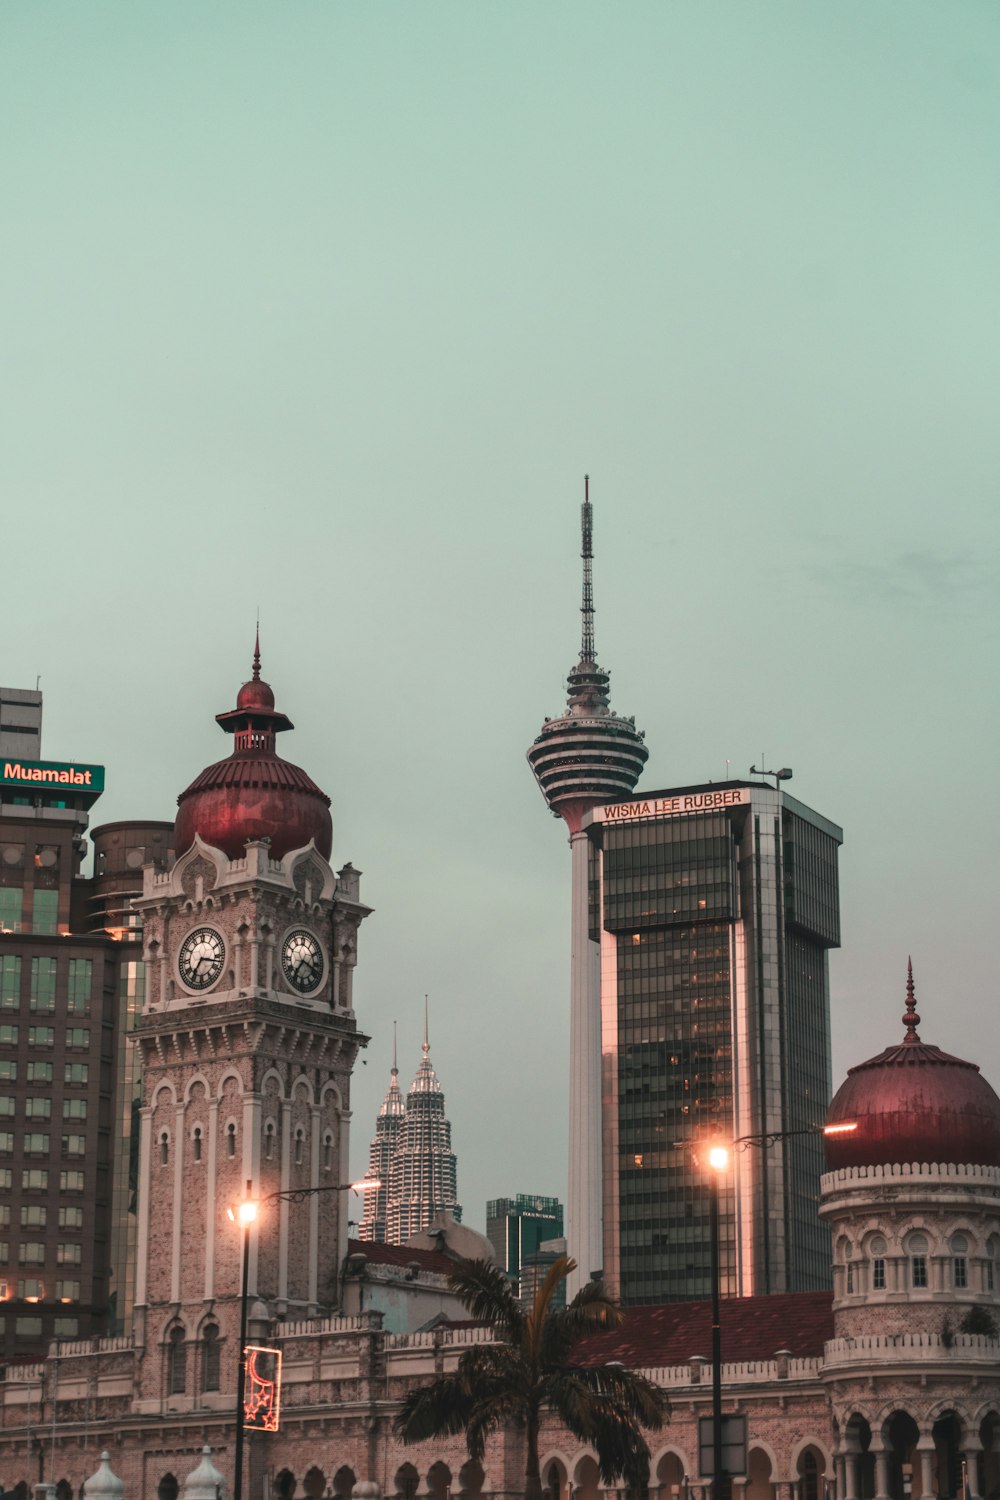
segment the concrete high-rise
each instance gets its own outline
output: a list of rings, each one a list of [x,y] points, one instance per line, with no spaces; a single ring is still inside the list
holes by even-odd
[[[710,1295],[708,1144],[753,1136],[771,1141],[736,1151],[721,1203],[723,1290],[730,1295],[813,1290],[829,1286],[830,1244],[815,1211],[824,1156],[819,1128],[830,1097],[831,1076],[828,949],[839,944],[838,859],[841,829],[779,789],[759,782],[729,782],[652,792],[594,809],[583,821],[590,847],[591,942],[600,951],[603,1082],[603,1271],[624,1303],[639,1304]]]
[[[579,658],[567,679],[568,701],[564,715],[547,721],[526,755],[550,810],[568,825],[571,854],[570,1080],[568,1185],[566,1234],[569,1251],[578,1264],[567,1290],[572,1295],[603,1263],[601,1165],[602,1160],[601,1073],[601,1024],[598,945],[589,939],[588,841],[583,828],[583,816],[596,806],[628,796],[635,786],[649,753],[632,718],[620,718],[609,706],[609,673],[597,665],[592,578],[592,510],[589,500],[589,481],[585,481],[585,497],[581,512],[583,573],[582,636]]]
[[[386,1210],[385,1241],[391,1244],[404,1244],[444,1212],[461,1221],[462,1209],[457,1200],[457,1159],[452,1147],[450,1122],[445,1115],[444,1094],[430,1059],[426,1012],[422,1059],[406,1098],[404,1111],[390,1158]]]
[[[563,1205],[554,1197],[519,1194],[513,1197],[487,1201],[487,1236],[493,1247],[498,1264],[515,1284],[519,1283],[522,1267],[527,1257],[536,1255],[544,1242],[561,1238],[563,1234]]]

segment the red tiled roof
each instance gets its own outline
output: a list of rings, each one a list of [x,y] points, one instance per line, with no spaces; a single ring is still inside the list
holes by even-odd
[[[825,1342],[833,1338],[832,1291],[821,1291],[723,1299],[720,1311],[721,1345],[723,1363],[771,1360],[778,1350],[788,1350],[795,1357],[820,1356]],[[578,1345],[574,1357],[586,1364],[617,1360],[633,1368],[652,1368],[683,1364],[696,1355],[711,1360],[711,1302],[699,1301],[627,1308],[620,1328],[592,1336]]]
[[[413,1264],[419,1265],[420,1269],[448,1276],[455,1267],[455,1260],[440,1252],[404,1246],[350,1239],[348,1243],[348,1255],[364,1255],[368,1262],[374,1265],[393,1265],[404,1269]]]

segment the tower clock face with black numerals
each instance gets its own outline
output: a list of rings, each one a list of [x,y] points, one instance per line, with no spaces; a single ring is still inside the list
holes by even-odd
[[[316,936],[304,928],[295,928],[285,936],[281,950],[281,960],[284,976],[291,987],[299,993],[308,994],[316,990],[322,982],[324,966],[323,951]]]
[[[225,958],[225,945],[220,933],[209,927],[199,927],[192,931],[183,942],[179,955],[179,973],[185,985],[194,990],[205,990],[214,985],[222,974]]]

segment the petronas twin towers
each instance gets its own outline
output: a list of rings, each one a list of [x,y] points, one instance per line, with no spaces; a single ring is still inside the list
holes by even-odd
[[[394,1045],[390,1084],[378,1114],[366,1177],[380,1181],[380,1187],[365,1194],[364,1212],[358,1231],[359,1240],[402,1245],[444,1211],[461,1220],[461,1207],[457,1202],[456,1156],[451,1147],[451,1125],[444,1112],[444,1095],[430,1060],[426,1021],[421,1062],[405,1101],[399,1087]]]

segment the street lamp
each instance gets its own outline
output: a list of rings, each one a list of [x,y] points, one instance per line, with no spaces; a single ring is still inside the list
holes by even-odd
[[[260,1199],[252,1198],[252,1181],[247,1180],[245,1195],[241,1201],[225,1210],[229,1221],[239,1224],[242,1232],[239,1356],[237,1384],[233,1500],[242,1500],[243,1458],[245,1417],[246,1359],[250,1232],[264,1206],[279,1201],[299,1203],[310,1197],[324,1192],[369,1191],[381,1188],[381,1179],[367,1178],[355,1183],[316,1186],[275,1191]]]
[[[720,1217],[719,1213],[720,1179],[729,1166],[730,1152],[726,1146],[717,1144],[708,1149],[708,1162],[711,1169],[710,1216],[712,1327],[712,1423],[713,1455],[712,1500],[723,1500],[722,1471],[721,1335],[720,1304]]]

